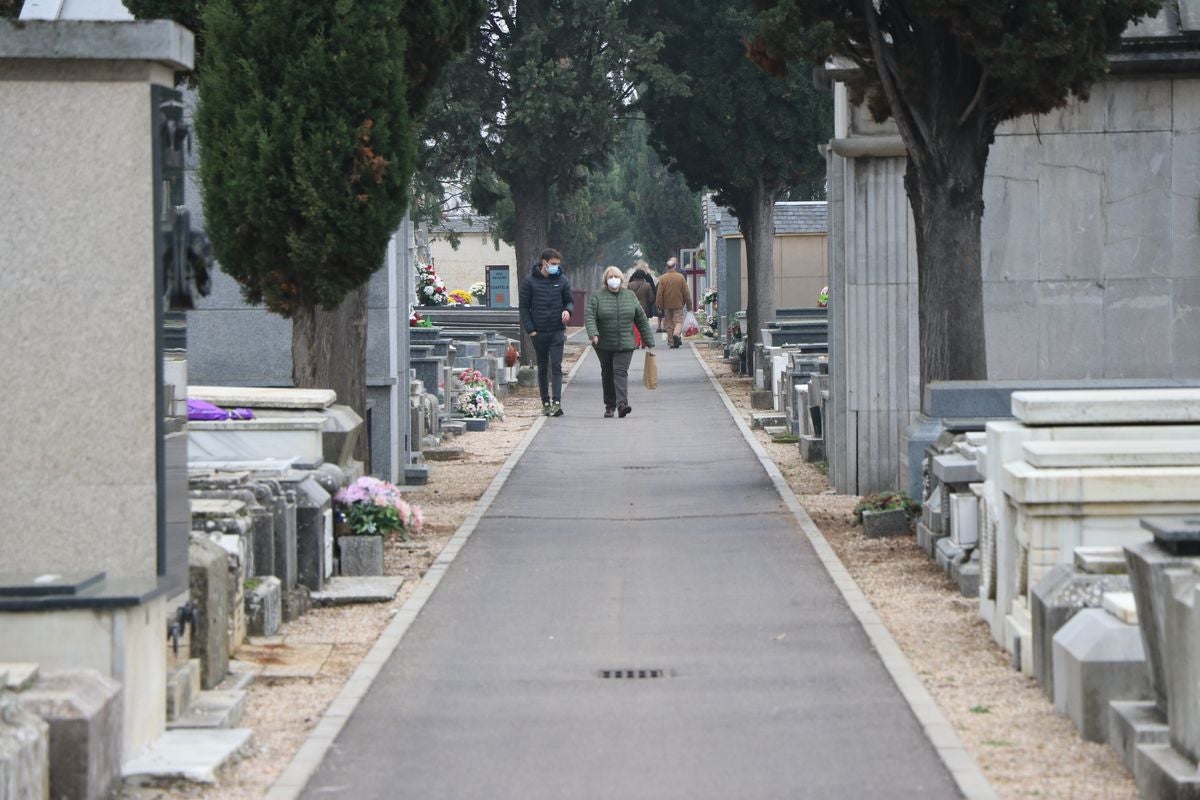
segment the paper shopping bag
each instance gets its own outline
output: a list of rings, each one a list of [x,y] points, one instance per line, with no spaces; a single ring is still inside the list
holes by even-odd
[[[656,389],[658,380],[656,358],[653,352],[647,351],[645,355],[645,360],[643,372],[643,383],[645,388],[652,390]]]

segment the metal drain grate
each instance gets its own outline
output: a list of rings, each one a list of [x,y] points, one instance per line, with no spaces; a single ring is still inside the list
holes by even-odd
[[[607,670],[598,671],[598,677],[605,679],[647,679],[667,677],[668,674],[666,670],[658,669],[623,669]]]

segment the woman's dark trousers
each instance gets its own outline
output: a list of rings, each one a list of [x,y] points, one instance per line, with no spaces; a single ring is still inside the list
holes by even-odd
[[[597,350],[601,367],[602,388],[605,408],[611,410],[628,404],[628,373],[634,351],[621,351]]]

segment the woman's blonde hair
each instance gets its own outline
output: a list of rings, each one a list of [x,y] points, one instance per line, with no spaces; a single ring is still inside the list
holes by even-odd
[[[610,266],[605,269],[602,278],[602,283],[606,285],[609,277],[615,276],[621,279],[623,286],[625,283],[625,277],[622,271],[617,266]]]

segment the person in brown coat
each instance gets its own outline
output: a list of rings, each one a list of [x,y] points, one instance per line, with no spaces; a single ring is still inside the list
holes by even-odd
[[[681,335],[685,310],[690,309],[690,295],[685,277],[677,271],[677,260],[673,257],[667,261],[667,273],[659,280],[655,303],[663,312],[663,326],[670,337],[670,348],[679,348],[682,344]]]

